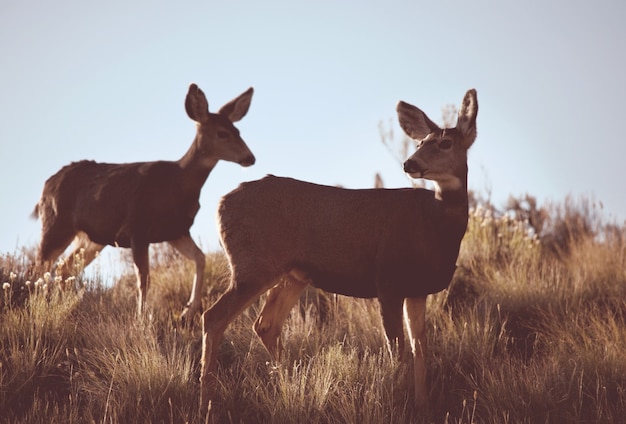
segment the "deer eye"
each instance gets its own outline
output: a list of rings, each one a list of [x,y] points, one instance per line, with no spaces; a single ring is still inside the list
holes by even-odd
[[[440,142],[439,143],[438,145],[440,149],[447,150],[451,148],[452,146],[452,141],[448,139],[445,139]]]

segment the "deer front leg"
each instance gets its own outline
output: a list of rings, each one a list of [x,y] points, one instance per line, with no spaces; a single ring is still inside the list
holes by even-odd
[[[404,345],[405,341],[404,336],[402,318],[402,303],[403,299],[395,296],[379,295],[379,301],[381,308],[382,320],[388,345],[389,352],[392,358],[400,359],[404,351]]]
[[[181,315],[181,320],[187,324],[191,323],[197,313],[201,312],[202,307],[203,285],[206,260],[205,256],[201,249],[198,247],[189,234],[170,242],[173,247],[188,259],[194,261],[196,265],[196,270],[189,300],[186,305]]]
[[[417,407],[424,408],[427,404],[426,369],[425,361],[426,345],[425,313],[426,307],[426,296],[420,297],[406,298],[404,302],[404,314],[405,322],[409,335],[414,366],[415,399]]]
[[[138,295],[138,315],[140,316],[143,314],[150,281],[149,280],[149,244],[132,241],[131,243],[131,247],[134,263],[134,267],[137,279]]]

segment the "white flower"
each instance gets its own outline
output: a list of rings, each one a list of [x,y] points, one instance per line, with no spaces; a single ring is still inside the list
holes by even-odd
[[[3,290],[7,290],[10,289],[11,286],[9,282],[4,282],[2,286]]]
[[[17,275],[13,272],[10,272],[9,277],[11,282],[12,282],[16,279]]]
[[[32,283],[30,282],[32,281],[28,280],[24,283],[26,287],[30,287]]]
[[[42,285],[44,282],[42,278],[39,278],[34,284],[34,285],[36,288]]]
[[[51,278],[51,274],[50,272],[46,272],[43,277],[45,282],[48,283],[50,282]]]

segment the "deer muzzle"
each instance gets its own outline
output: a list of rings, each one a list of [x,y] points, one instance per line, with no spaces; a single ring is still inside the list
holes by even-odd
[[[409,159],[405,161],[403,168],[404,168],[404,172],[408,173],[411,177],[416,178],[421,178],[426,170],[421,166],[420,166],[418,162],[412,159]]]
[[[244,167],[248,167],[249,166],[254,165],[254,164],[256,160],[253,154],[251,154],[239,161],[239,164]]]

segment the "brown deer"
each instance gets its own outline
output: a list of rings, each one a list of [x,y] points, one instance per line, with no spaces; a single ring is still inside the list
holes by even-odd
[[[138,285],[138,312],[142,312],[149,284],[149,244],[167,241],[185,257],[196,262],[196,272],[190,298],[182,317],[190,321],[196,313],[201,311],[201,301],[205,264],[205,256],[190,236],[189,230],[200,207],[199,198],[203,184],[219,160],[234,162],[246,167],[255,164],[255,158],[233,124],[245,116],[251,103],[253,88],[249,89],[214,113],[209,112],[205,95],[196,84],[191,84],[185,102],[186,113],[197,123],[197,132],[194,141],[183,157],[177,161],[162,161],[114,164],[86,161],[74,162],[64,167],[46,181],[41,198],[32,215],[42,219],[42,233],[37,258],[37,265],[48,269],[74,239],[76,248],[63,265],[64,275],[72,270],[75,255],[83,249],[85,267],[107,245],[131,248]]]
[[[217,351],[224,331],[232,320],[265,292],[269,290],[265,304],[253,327],[271,355],[278,359],[281,352],[280,336],[282,324],[304,288],[309,284],[329,292],[361,298],[378,298],[389,350],[392,355],[402,353],[404,348],[403,316],[408,332],[414,367],[415,401],[421,407],[425,407],[427,398],[425,356],[426,343],[425,308],[427,295],[445,289],[451,280],[468,219],[467,168],[467,151],[476,138],[477,95],[475,90],[469,90],[462,101],[456,128],[441,129],[418,108],[403,102],[397,104],[400,125],[411,138],[420,141],[417,150],[404,164],[404,169],[410,176],[434,181],[435,191],[419,188],[350,190],[272,176],[244,184],[222,198],[218,210],[218,226],[223,247],[229,260],[232,273],[230,287],[203,315],[203,340],[200,407],[205,414],[210,401],[215,399]]]

